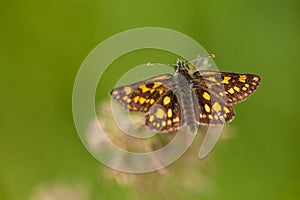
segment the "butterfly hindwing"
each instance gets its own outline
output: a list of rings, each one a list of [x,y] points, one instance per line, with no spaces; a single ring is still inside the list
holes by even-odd
[[[223,97],[221,98],[213,93],[208,92],[210,91],[204,90],[196,90],[196,94],[198,99],[198,106],[200,111],[199,122],[200,125],[208,125],[210,124],[215,125],[219,125],[224,124],[225,121],[230,122],[235,116],[234,110],[233,110],[232,106],[227,104]]]
[[[181,122],[181,115],[180,106],[177,99],[176,95],[170,90],[169,90],[163,95],[162,95],[160,99],[151,107],[149,111],[146,115],[146,124],[149,128],[158,132],[167,132],[175,130],[177,130],[183,122]]]

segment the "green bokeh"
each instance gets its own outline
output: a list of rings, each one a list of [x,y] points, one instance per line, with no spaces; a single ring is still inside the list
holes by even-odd
[[[298,83],[300,71],[300,2],[296,0],[278,1],[265,0],[243,1],[234,0],[226,1],[107,1],[86,1],[82,0],[70,1],[16,1],[0,2],[0,80],[1,96],[0,129],[1,133],[0,146],[0,200],[28,199],[36,186],[44,183],[49,184],[59,182],[79,184],[88,189],[90,199],[108,198],[131,199],[134,188],[125,187],[104,177],[100,172],[103,167],[87,151],[81,143],[74,126],[72,116],[72,88],[76,73],[86,55],[100,42],[117,33],[133,28],[151,26],[170,28],[188,35],[198,41],[209,52],[216,54],[215,62],[220,70],[247,73],[256,73],[263,77],[262,83],[255,95],[245,102],[234,107],[238,116],[230,125],[238,132],[234,138],[218,145],[213,152],[216,161],[213,172],[208,175],[213,182],[214,191],[203,196],[190,193],[182,187],[182,197],[188,199],[300,199],[299,187],[300,183],[300,138],[298,125],[300,106]],[[96,96],[98,100],[108,99],[107,92],[119,77],[131,67],[153,60],[165,63],[174,63],[174,56],[163,52],[149,50],[131,53],[114,62],[106,74],[114,77],[102,79],[107,83],[107,87]],[[195,163],[201,161],[195,155]]]

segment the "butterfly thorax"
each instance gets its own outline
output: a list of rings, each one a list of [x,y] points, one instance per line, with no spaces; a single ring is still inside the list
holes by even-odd
[[[191,83],[193,79],[189,72],[190,72],[189,67],[185,62],[185,60],[178,60],[176,64],[176,71],[174,76],[174,80],[176,87],[176,91],[173,91],[177,97],[177,98],[182,111],[183,110],[181,118],[182,118],[182,124],[186,123],[191,132],[193,133],[196,131],[197,127],[197,120],[198,120],[196,116],[200,116],[196,113],[194,112],[198,110],[197,107],[197,100],[194,93],[193,89],[191,87]]]

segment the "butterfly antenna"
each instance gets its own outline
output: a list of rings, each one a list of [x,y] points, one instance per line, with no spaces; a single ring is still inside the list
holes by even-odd
[[[150,61],[152,62],[148,62],[147,65],[148,66],[156,65],[165,66],[177,66],[174,64],[164,64],[156,62]]]
[[[208,54],[207,57],[214,58],[216,57],[215,54]]]

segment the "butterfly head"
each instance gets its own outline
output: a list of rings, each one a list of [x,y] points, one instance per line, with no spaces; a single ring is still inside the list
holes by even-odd
[[[175,66],[175,70],[178,71],[188,71],[192,70],[192,71],[194,70],[194,66],[188,62],[184,59],[178,59]]]
[[[177,60],[176,64],[163,64],[155,62],[149,62],[148,61],[147,66],[157,65],[166,66],[175,66],[175,71],[177,72],[181,71],[182,72],[194,72],[195,68],[193,64],[189,63],[187,60],[183,59],[177,59]]]

